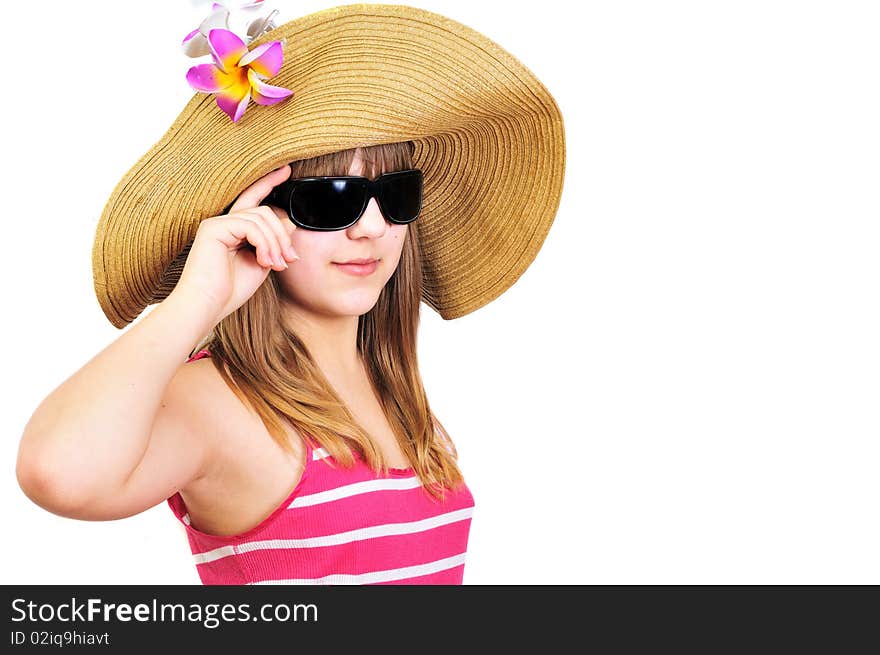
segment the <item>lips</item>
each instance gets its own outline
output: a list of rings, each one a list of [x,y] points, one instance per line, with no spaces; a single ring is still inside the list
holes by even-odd
[[[349,260],[349,262],[341,263],[333,263],[341,271],[348,274],[356,276],[368,276],[378,270],[378,260],[372,259],[359,259],[355,260]],[[357,263],[359,262],[368,262],[366,263]]]
[[[343,262],[334,262],[336,263],[346,265],[360,265],[371,264],[377,261],[376,259],[372,258],[363,258],[361,259],[355,259]]]

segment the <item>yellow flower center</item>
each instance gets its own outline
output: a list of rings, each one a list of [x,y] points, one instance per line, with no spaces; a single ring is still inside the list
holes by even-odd
[[[248,78],[248,67],[246,66],[241,67],[236,66],[230,74],[230,76],[233,80],[232,88],[234,89],[237,96],[242,97],[251,90]]]

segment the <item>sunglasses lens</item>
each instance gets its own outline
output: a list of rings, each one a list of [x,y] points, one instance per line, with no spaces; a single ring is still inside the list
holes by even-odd
[[[289,194],[289,210],[296,223],[308,229],[325,230],[337,230],[352,225],[365,207],[368,184],[365,179],[330,178],[326,179],[302,179],[293,182]],[[388,221],[399,224],[409,223],[416,219],[421,212],[423,191],[423,178],[420,170],[408,170],[380,176],[377,191],[377,201],[384,216]],[[270,197],[269,202],[283,206],[288,204],[283,200],[287,190],[279,189]]]
[[[343,180],[312,180],[297,183],[291,195],[290,210],[297,221],[309,228],[329,230],[341,228],[351,223],[363,207],[365,192],[364,186],[355,182]]]
[[[398,175],[391,175],[381,181],[379,195],[379,202],[386,218],[390,221],[397,223],[409,223],[416,219],[420,213],[422,202],[422,175],[419,170],[402,172]]]

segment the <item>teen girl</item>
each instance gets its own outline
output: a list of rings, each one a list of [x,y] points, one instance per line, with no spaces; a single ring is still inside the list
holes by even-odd
[[[442,16],[403,6],[350,5],[291,21],[255,40],[251,49],[219,29],[207,34],[218,71],[195,75],[216,101],[197,95],[164,136],[119,183],[101,216],[93,255],[97,296],[108,319],[122,328],[151,303],[158,306],[50,394],[35,412],[20,443],[18,477],[25,494],[47,510],[77,519],[104,520],[128,517],[165,501],[184,526],[200,578],[206,584],[461,584],[474,500],[463,478],[453,441],[431,410],[418,370],[416,338],[422,300],[451,320],[482,307],[510,286],[535,257],[558,207],[565,156],[561,119],[552,98],[530,72],[485,37]],[[252,84],[246,97],[231,79],[243,68],[276,74],[270,87],[255,73],[236,78]],[[263,106],[244,111],[251,96]]]

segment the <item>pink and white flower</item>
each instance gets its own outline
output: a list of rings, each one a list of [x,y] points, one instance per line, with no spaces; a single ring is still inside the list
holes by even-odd
[[[208,35],[208,43],[214,63],[194,66],[187,73],[187,81],[196,91],[217,94],[217,105],[236,122],[242,117],[251,98],[259,105],[273,105],[293,95],[293,91],[285,88],[266,84],[264,80],[277,74],[283,62],[283,53],[280,40],[263,44],[250,51],[241,39],[233,32],[223,29],[211,29]]]
[[[293,95],[293,90],[267,84],[264,80],[277,74],[283,62],[283,53],[281,41],[275,41],[263,44],[250,51],[244,40],[228,29],[229,9],[221,3],[213,3],[211,14],[193,31],[183,39],[182,48],[189,57],[196,57],[210,54],[213,59],[213,64],[203,64],[191,67],[185,77],[192,88],[200,92],[217,94],[216,104],[237,123],[245,111],[251,98],[258,104],[265,105],[275,104]],[[249,42],[275,26],[272,20],[277,11],[273,11],[269,16],[255,19],[249,24],[246,38]],[[249,10],[263,6],[263,0],[255,0],[241,5],[238,9]]]
[[[210,54],[210,48],[207,41],[207,36],[211,29],[229,29],[230,8],[221,3],[214,2],[212,6],[212,11],[202,22],[199,27],[188,34],[184,38],[181,45],[185,54],[191,57],[200,57]],[[276,26],[272,20],[277,13],[276,9],[268,17],[255,19],[248,25],[247,33],[250,40]],[[255,9],[263,9],[263,0],[255,0],[241,4],[236,9],[249,13]],[[263,27],[261,31],[257,32],[257,27]]]

